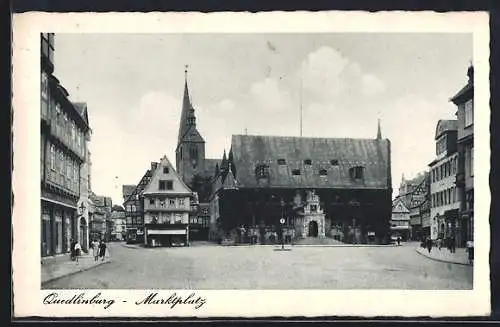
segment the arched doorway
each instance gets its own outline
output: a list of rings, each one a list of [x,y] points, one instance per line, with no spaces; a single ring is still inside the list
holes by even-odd
[[[309,231],[308,236],[311,237],[318,237],[318,225],[316,221],[310,221],[309,226]]]
[[[82,249],[87,250],[89,243],[88,245],[87,232],[87,226],[85,218],[82,217],[80,220],[79,233],[79,242],[82,248]]]

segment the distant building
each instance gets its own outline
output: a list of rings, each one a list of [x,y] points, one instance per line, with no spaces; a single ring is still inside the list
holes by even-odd
[[[426,217],[429,212],[430,192],[430,175],[427,171],[423,174],[420,174],[413,182],[416,180],[421,182],[415,187],[414,187],[409,195],[408,208],[410,211],[410,238],[415,241],[419,241],[426,237],[430,237],[430,221]]]
[[[393,203],[392,214],[390,222],[391,237],[394,239],[400,237],[402,241],[407,241],[410,237],[410,210],[406,206],[402,198],[396,198]]]
[[[112,201],[111,197],[99,196],[92,194],[91,197],[94,207],[95,213],[94,211],[93,219],[91,222],[91,239],[93,239],[109,241],[111,237],[112,225],[111,213],[112,209]]]
[[[457,242],[459,246],[464,246],[467,241],[474,239],[474,140],[474,73],[473,66],[470,66],[467,71],[468,81],[466,85],[455,95],[450,99],[457,107],[457,140],[458,162],[456,182],[458,200],[460,203],[459,211],[460,209],[458,225],[460,230],[456,237],[461,239]]]
[[[54,68],[54,53],[55,45],[53,33],[41,33],[41,106],[40,169],[41,193],[41,256],[45,257],[69,252],[71,248],[71,240],[79,240],[84,250],[86,249],[85,238],[87,234],[86,228],[88,221],[86,216],[79,215],[78,208],[81,196],[85,197],[86,187],[81,185],[82,166],[85,162],[87,149],[86,138],[89,134],[89,129],[88,117],[69,100],[69,93],[53,74]]]
[[[111,236],[111,240],[121,241],[126,239],[126,222],[125,211],[123,207],[114,205],[112,209],[111,215],[112,225]]]
[[[170,246],[178,244],[188,246],[190,241],[189,236],[189,217],[192,210],[191,203],[195,197],[193,193],[176,172],[173,166],[165,155],[151,172],[151,178],[141,195],[141,199],[143,203],[144,217],[144,242],[146,246]]]
[[[158,163],[152,161],[150,169],[147,170],[137,185],[132,188],[130,185],[124,185],[123,190],[124,204],[126,221],[127,235],[126,239],[128,243],[144,243],[144,228],[143,205],[141,198],[142,193],[144,189],[149,183],[153,172],[158,164]]]

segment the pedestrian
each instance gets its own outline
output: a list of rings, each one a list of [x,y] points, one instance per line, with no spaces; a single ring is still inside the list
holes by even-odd
[[[77,264],[79,261],[79,257],[81,253],[81,246],[79,242],[75,242],[74,249],[75,253],[75,257]]]
[[[401,237],[399,235],[397,238],[397,243],[399,247],[401,241]]]
[[[450,239],[451,252],[453,253],[457,252],[456,251],[455,237],[453,234]]]
[[[95,239],[92,243],[92,248],[94,259],[94,261],[98,261],[99,253],[99,242]]]
[[[468,260],[469,264],[472,264],[474,260],[474,247],[473,242],[471,239],[469,242],[468,240],[466,244],[468,255]]]
[[[106,244],[105,242],[101,240],[101,242],[99,246],[99,255],[102,259],[102,261],[104,261],[106,252]]]
[[[76,242],[72,239],[70,241],[70,257],[72,261],[74,261],[76,256],[75,246]]]
[[[431,252],[432,248],[432,239],[429,238],[427,241],[427,248],[429,253]]]

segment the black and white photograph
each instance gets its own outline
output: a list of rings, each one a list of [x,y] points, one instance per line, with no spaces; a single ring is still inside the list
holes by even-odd
[[[30,241],[40,255],[40,290],[53,290],[42,303],[56,303],[63,298],[62,290],[188,290],[186,301],[193,304],[200,290],[275,291],[325,290],[473,291],[478,277],[474,254],[487,248],[476,245],[490,235],[479,233],[478,220],[487,225],[488,216],[481,215],[475,220],[474,176],[478,166],[474,164],[476,121],[490,111],[486,101],[476,102],[474,82],[482,58],[475,52],[473,32],[391,31],[328,31],[180,32],[87,32],[54,28],[31,33],[40,68],[30,77],[40,86],[29,112],[41,119],[35,121],[39,161],[40,188],[38,217],[31,217],[31,228],[40,231]],[[169,301],[157,293],[144,293],[143,304]],[[85,303],[87,294],[76,292],[71,301]]]

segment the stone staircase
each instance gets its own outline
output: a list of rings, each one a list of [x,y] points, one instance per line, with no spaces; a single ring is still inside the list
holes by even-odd
[[[294,242],[295,245],[339,245],[346,244],[342,242],[329,237],[305,237],[307,238],[302,238],[295,241]]]

